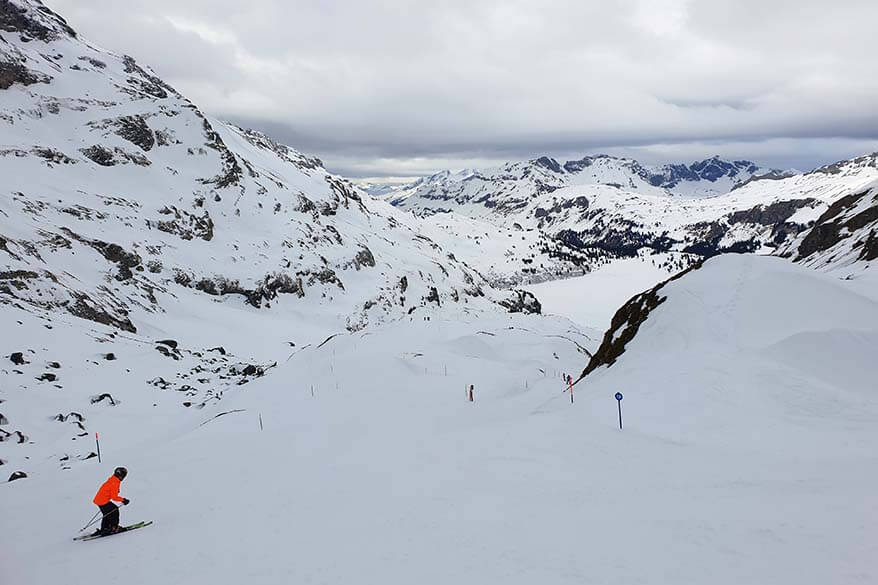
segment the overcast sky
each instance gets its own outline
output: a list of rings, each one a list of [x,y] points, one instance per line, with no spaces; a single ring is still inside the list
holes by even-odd
[[[373,1],[357,0],[44,0],[85,37],[113,51],[133,55],[212,115],[266,131],[299,150],[319,155],[331,170],[352,176],[418,175],[446,168],[476,167],[548,154],[563,160],[597,152],[634,156],[645,162],[689,161],[715,154],[802,169],[878,149],[878,63],[876,43],[877,0],[491,0]]]

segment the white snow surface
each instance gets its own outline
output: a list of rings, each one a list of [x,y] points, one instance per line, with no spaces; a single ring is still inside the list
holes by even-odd
[[[100,366],[87,361],[105,344],[80,345],[81,356],[62,368],[72,379],[61,393],[45,385],[15,398],[38,404],[58,395],[71,399],[109,385],[121,404],[88,408],[89,429],[101,429],[103,460],[60,472],[47,454],[64,443],[21,446],[42,464],[30,478],[2,485],[4,582],[91,584],[96,570],[125,576],[126,583],[450,583],[785,583],[870,582],[877,579],[878,525],[870,520],[876,505],[878,402],[874,389],[878,343],[878,303],[849,290],[846,283],[773,257],[723,256],[664,287],[667,300],[654,311],[618,362],[578,383],[572,405],[559,378],[587,361],[579,346],[595,350],[596,335],[559,318],[437,310],[429,315],[335,337],[321,346],[298,350],[274,371],[200,410],[178,408],[179,395],[117,382],[124,367],[136,378],[158,354],[137,340],[115,343],[120,359]],[[125,522],[151,518],[156,524],[137,532],[85,544],[68,540],[93,512],[90,500],[101,481],[120,463],[130,468],[121,492],[133,502],[121,511]],[[48,350],[71,351],[64,327],[38,339]],[[624,431],[617,427],[615,391],[624,392]],[[264,321],[260,329],[277,338],[289,325]],[[475,403],[465,400],[465,386],[475,384]]]
[[[579,324],[596,328],[603,331],[609,327],[611,318],[619,308],[623,304],[634,295],[649,289],[670,276],[672,272],[661,265],[668,255],[660,255],[621,259],[601,267],[587,275],[537,284],[524,287],[535,295],[540,300],[544,314],[564,315]]]

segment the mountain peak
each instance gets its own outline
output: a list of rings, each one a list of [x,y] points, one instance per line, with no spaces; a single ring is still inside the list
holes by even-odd
[[[550,170],[556,173],[563,173],[564,171],[561,166],[556,159],[547,156],[543,156],[533,161],[535,165],[541,166]]]
[[[51,10],[38,0],[0,0],[0,31],[19,33],[21,40],[25,42],[35,39],[47,42],[65,36],[76,38],[77,34],[67,23],[65,19]]]

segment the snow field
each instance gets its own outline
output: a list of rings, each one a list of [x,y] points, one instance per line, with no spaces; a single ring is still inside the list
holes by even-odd
[[[574,406],[564,392],[559,370],[575,372],[587,359],[566,336],[593,350],[598,340],[591,330],[579,336],[570,322],[558,318],[436,312],[359,334],[337,336],[321,346],[300,350],[276,370],[175,424],[169,415],[165,437],[107,448],[105,462],[7,484],[2,513],[8,520],[5,570],[11,582],[92,582],[94,566],[136,583],[340,583],[363,582],[406,583],[786,583],[869,582],[874,579],[878,524],[874,521],[878,400],[873,393],[876,303],[849,290],[844,283],[770,257],[721,257],[666,287],[668,300],[656,309],[615,367],[598,371],[577,385]],[[88,503],[100,481],[119,463],[132,471],[121,491],[134,502],[122,515],[127,520],[153,519],[157,524],[137,533],[87,544],[67,541],[92,512]],[[619,432],[613,392],[624,391],[625,430]],[[475,383],[476,403],[466,402],[465,384]],[[39,510],[41,530],[32,530],[32,511]],[[846,365],[840,378],[826,375]]]

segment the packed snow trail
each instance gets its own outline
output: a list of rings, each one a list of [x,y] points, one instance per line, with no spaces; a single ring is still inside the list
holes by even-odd
[[[773,258],[724,256],[668,286],[668,300],[655,311],[617,364],[581,381],[572,407],[555,372],[586,362],[573,343],[550,336],[566,326],[552,318],[487,316],[404,321],[364,334],[337,336],[318,349],[300,350],[276,372],[196,413],[187,430],[169,422],[167,436],[106,453],[103,466],[79,466],[60,477],[51,474],[5,485],[2,514],[10,537],[4,547],[4,576],[12,583],[92,583],[91,568],[126,575],[126,583],[434,583],[726,583],[819,584],[875,581],[878,540],[874,486],[878,480],[878,399],[865,383],[875,379],[876,303],[849,291],[845,284]],[[129,467],[126,491],[157,524],[133,538],[110,539],[79,548],[66,536],[87,518],[95,481],[118,463]],[[810,346],[832,352],[805,369],[785,361],[799,354],[786,350],[808,334]],[[614,391],[625,391],[625,430],[619,432]],[[827,376],[840,362],[855,368],[836,379]],[[33,529],[32,510],[44,508],[39,531]],[[475,403],[466,401],[465,384],[475,383]],[[798,321],[785,320],[784,306],[802,316]]]

